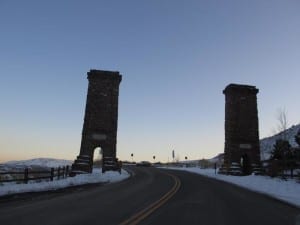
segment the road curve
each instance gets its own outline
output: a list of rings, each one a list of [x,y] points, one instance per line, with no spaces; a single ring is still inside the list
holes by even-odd
[[[101,224],[105,225],[116,224],[120,224],[147,208],[156,201],[160,199],[174,187],[174,177],[167,175],[165,171],[152,168],[144,168],[134,167],[130,170],[134,173],[132,177],[122,182],[99,186],[69,193],[57,194],[47,194],[31,200],[21,201],[4,202],[0,203],[0,224],[7,225],[75,225],[90,225]]]
[[[172,224],[205,225],[300,225],[300,209],[281,202],[267,196],[249,191],[231,184],[183,171],[175,171],[167,170],[167,172],[176,176],[181,180],[181,188],[174,197],[166,204],[141,223],[141,225],[148,225],[153,224],[157,225]]]
[[[132,225],[136,224],[147,225],[173,224],[222,225],[261,225],[296,225],[295,217],[300,214],[299,209],[262,195],[219,181],[182,171],[176,171],[151,168],[144,168],[132,167],[131,170],[134,174],[131,178],[119,183],[104,185],[86,189],[58,194],[47,194],[30,200],[5,202],[0,203],[0,224],[35,225],[82,225],[97,224],[108,225],[112,224],[119,225]]]

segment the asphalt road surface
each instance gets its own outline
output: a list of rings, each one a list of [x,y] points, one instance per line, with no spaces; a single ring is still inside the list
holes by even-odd
[[[36,195],[29,195],[25,198],[0,202],[0,225],[7,225],[13,224],[20,225],[100,225],[118,224],[123,225],[145,224],[158,225],[162,224],[185,225],[251,225],[300,225],[300,209],[262,195],[219,181],[207,178],[194,174],[181,171],[164,170],[155,168],[129,167],[133,174],[131,178],[121,182],[107,185],[97,185],[90,187],[84,187],[68,189],[59,193],[47,193]]]

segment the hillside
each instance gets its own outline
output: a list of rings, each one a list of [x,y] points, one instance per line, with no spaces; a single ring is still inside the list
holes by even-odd
[[[260,142],[261,160],[266,160],[270,158],[270,154],[277,139],[279,139],[283,137],[283,133],[282,132],[272,136],[261,139]],[[300,129],[300,124],[296,125],[294,125],[287,129],[286,132],[286,136],[288,139],[288,140],[292,147],[296,147],[297,145],[297,143],[295,141],[295,136]],[[213,163],[217,162],[221,162],[223,159],[224,155],[225,154],[221,153],[216,156],[208,160]]]
[[[274,135],[266,138],[261,139],[260,142],[261,158],[262,160],[266,160],[269,159],[270,155],[270,153],[277,139],[279,139],[283,137],[283,132],[281,132],[279,133]],[[286,136],[288,140],[292,147],[296,147],[297,145],[297,143],[295,141],[295,136],[300,128],[300,124],[296,125],[294,125],[287,129],[286,132]]]
[[[72,164],[72,161],[68,160],[59,159],[45,158],[36,158],[34,159],[18,161],[10,161],[3,164],[1,165],[10,168],[17,168],[21,169],[27,167],[47,167],[47,168],[63,166],[70,165]]]

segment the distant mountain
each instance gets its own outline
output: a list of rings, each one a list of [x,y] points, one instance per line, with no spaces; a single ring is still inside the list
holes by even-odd
[[[281,132],[279,133],[274,135],[266,138],[261,139],[260,142],[261,159],[264,160],[266,160],[270,158],[270,155],[274,145],[277,139],[282,139],[284,135],[283,136],[283,132]],[[285,135],[292,147],[294,147],[298,146],[296,142],[295,141],[295,136],[300,129],[300,124],[296,125],[294,125],[287,129]]]
[[[72,164],[72,161],[70,160],[57,159],[49,158],[38,158],[34,159],[18,161],[10,161],[3,164],[9,167],[15,167],[19,168],[26,167],[48,167],[48,168],[55,167],[70,165]]]
[[[222,161],[224,157],[224,153],[221,153],[216,156],[210,159],[207,160],[212,163],[216,163],[221,165],[222,163]]]

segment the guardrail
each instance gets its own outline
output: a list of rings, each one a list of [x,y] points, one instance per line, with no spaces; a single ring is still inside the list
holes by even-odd
[[[49,170],[31,170],[28,168],[26,168],[22,171],[10,171],[0,172],[0,183],[9,182],[17,182],[28,183],[28,181],[33,180],[39,180],[50,179],[48,180],[52,181],[55,179],[60,180],[58,179],[63,179],[69,176],[70,168],[69,166],[63,166],[65,167],[52,168]],[[18,178],[11,179],[3,178],[3,175],[8,175],[13,176]]]

